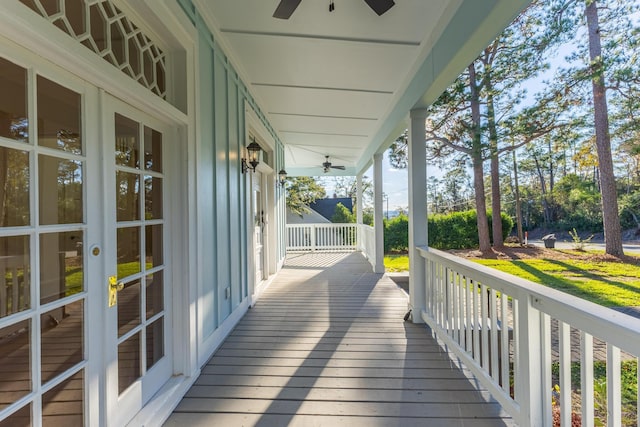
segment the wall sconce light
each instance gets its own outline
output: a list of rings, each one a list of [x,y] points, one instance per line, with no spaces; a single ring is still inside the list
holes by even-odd
[[[278,174],[279,182],[282,187],[284,187],[287,176],[287,172],[283,169],[281,169]]]
[[[250,170],[254,172],[259,163],[258,156],[261,149],[260,145],[256,143],[255,138],[253,138],[252,142],[246,147],[248,155],[248,160],[242,157],[242,173],[245,173]]]

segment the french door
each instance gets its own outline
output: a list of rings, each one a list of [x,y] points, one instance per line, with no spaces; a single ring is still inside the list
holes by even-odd
[[[254,235],[253,239],[254,249],[254,262],[255,286],[257,287],[259,283],[263,281],[265,277],[265,249],[264,245],[265,229],[265,224],[264,197],[262,189],[262,173],[256,171],[252,177],[252,202],[254,225]]]
[[[10,59],[0,50],[0,243],[0,427],[40,426],[125,425],[172,375],[170,288],[170,257],[166,247],[170,239],[167,190],[171,174],[167,166],[173,128],[117,100],[81,80],[32,56],[21,62],[24,54],[16,50]]]
[[[105,196],[109,202],[106,214],[105,238],[107,282],[106,336],[107,376],[106,375],[108,425],[122,425],[131,419],[169,378],[172,374],[170,305],[167,300],[170,275],[170,259],[165,247],[170,240],[165,195],[167,176],[164,153],[168,150],[171,129],[163,123],[105,94],[102,101],[103,119],[103,154],[105,161]]]
[[[102,200],[96,195],[100,178],[95,130],[87,124],[91,121],[88,106],[97,100],[96,94],[80,80],[34,59],[19,61],[20,55],[10,58],[0,51],[0,210],[0,426],[32,426],[81,425],[99,420],[88,401],[97,397],[98,388],[89,378],[96,375],[97,367],[91,362],[98,354],[101,338],[99,295],[103,261],[100,255],[91,256],[86,243],[100,244],[103,224],[101,213]]]

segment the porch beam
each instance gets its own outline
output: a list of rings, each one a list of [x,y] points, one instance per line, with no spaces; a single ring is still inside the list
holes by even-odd
[[[383,153],[377,153],[373,156],[374,162],[374,218],[375,240],[375,254],[374,273],[384,273],[384,235],[383,212],[383,202],[382,163]]]
[[[428,245],[427,222],[426,175],[426,158],[425,125],[427,114],[427,109],[419,109],[410,111],[410,122],[408,146],[408,181],[409,239],[409,260],[410,268],[409,283],[410,305],[413,312],[412,318],[415,323],[423,323],[421,312],[426,308],[426,292],[425,287],[426,279],[425,264],[421,259],[416,247]]]

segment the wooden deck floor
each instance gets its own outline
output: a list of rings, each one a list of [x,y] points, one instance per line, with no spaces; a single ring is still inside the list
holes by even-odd
[[[467,373],[457,368],[424,327],[402,321],[408,305],[406,294],[385,276],[373,274],[369,265],[359,253],[341,254],[311,254],[289,255],[285,266],[259,301],[248,313],[203,369],[202,374],[168,420],[165,426],[355,426],[429,426],[510,426],[515,425],[498,404],[490,400],[488,393],[475,388]]]

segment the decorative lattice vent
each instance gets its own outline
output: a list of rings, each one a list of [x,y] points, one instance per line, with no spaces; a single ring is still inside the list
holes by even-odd
[[[19,0],[24,4],[85,46],[96,53],[126,74],[162,98],[166,98],[166,57],[162,50],[157,46],[113,4],[112,0]]]

